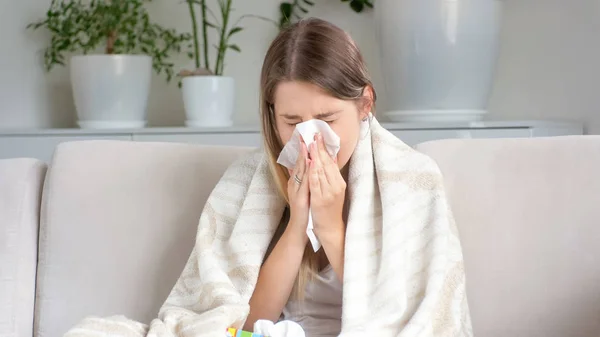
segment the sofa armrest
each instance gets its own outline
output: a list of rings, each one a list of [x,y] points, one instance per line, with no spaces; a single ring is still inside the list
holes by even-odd
[[[0,161],[0,312],[0,336],[13,337],[32,336],[34,307],[39,219],[41,194],[47,167],[45,163],[35,159],[6,159]]]

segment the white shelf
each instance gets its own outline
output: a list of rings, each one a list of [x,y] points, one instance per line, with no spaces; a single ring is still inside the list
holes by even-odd
[[[0,130],[0,159],[20,157],[31,157],[49,162],[57,145],[64,142],[92,140],[107,140],[157,142],[171,142],[210,145],[241,146],[261,147],[262,143],[259,126],[235,126],[226,128],[194,128],[182,127],[107,130],[95,130],[74,128],[70,129],[10,129]],[[581,123],[574,122],[542,121],[481,121],[483,122],[445,123],[381,123],[385,128],[407,144],[411,146],[427,141],[456,138],[498,138],[537,137],[571,135],[579,135],[583,133],[583,127]]]
[[[235,133],[260,133],[260,127],[252,125],[240,125],[231,127],[219,128],[164,127],[151,127],[136,129],[108,129],[104,130],[92,129],[69,128],[43,129],[0,129],[0,136],[25,136],[74,135],[104,135],[147,134],[205,134],[224,133],[228,134]],[[582,124],[577,122],[545,121],[483,121],[479,122],[428,123],[381,123],[383,127],[389,130],[434,130],[457,129],[504,129],[525,128],[529,129],[536,128],[566,128],[583,129]]]

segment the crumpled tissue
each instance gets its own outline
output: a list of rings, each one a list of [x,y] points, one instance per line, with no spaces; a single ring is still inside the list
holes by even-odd
[[[254,333],[266,336],[273,337],[305,337],[305,333],[301,326],[296,322],[284,320],[277,323],[272,322],[267,320],[257,320],[254,325]]]
[[[301,144],[299,137],[300,135],[309,149],[314,140],[314,135],[318,133],[322,134],[327,152],[333,157],[337,156],[340,149],[340,138],[331,128],[326,122],[317,119],[313,119],[302,123],[297,124],[295,129],[291,138],[282,150],[276,162],[292,170],[294,169],[297,159],[301,152]],[[309,219],[306,233],[311,243],[312,247],[315,252],[319,250],[321,245],[313,231],[314,228],[312,218],[312,214],[309,209]],[[303,179],[306,177],[298,177]]]

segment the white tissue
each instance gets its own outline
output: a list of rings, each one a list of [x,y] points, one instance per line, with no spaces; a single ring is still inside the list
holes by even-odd
[[[301,136],[308,149],[314,141],[314,135],[318,133],[322,134],[327,152],[333,157],[337,156],[340,149],[340,138],[330,127],[327,123],[321,120],[313,119],[302,123],[297,124],[295,129],[291,138],[282,150],[277,161],[281,165],[293,170],[296,164],[297,159],[301,152],[301,143],[298,136]],[[312,214],[309,208],[309,216],[307,230],[306,232],[314,251],[318,251],[322,246],[313,231],[314,228],[312,218]],[[301,177],[300,178],[305,179],[308,177]]]
[[[323,136],[325,145],[328,152],[332,157],[336,156],[340,148],[340,139],[330,127],[327,123],[321,120],[317,120],[313,119],[302,123],[297,124],[292,136],[281,152],[277,162],[282,165],[290,169],[295,167],[298,155],[301,153],[301,144],[299,140],[299,134],[306,144],[308,149],[310,149],[310,145],[314,142],[314,135],[320,132]]]
[[[273,337],[305,337],[305,333],[301,326],[297,323],[292,321],[281,321],[276,324],[270,321],[266,320],[257,320],[254,325],[254,333],[266,336]]]

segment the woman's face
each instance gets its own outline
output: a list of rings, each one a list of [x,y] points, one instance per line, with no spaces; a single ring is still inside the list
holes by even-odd
[[[331,96],[315,85],[303,82],[292,81],[280,83],[277,87],[275,92],[274,105],[276,124],[282,144],[286,144],[292,136],[296,124],[313,119],[319,119],[328,123],[331,128],[340,138],[340,150],[337,156],[339,169],[343,168],[349,161],[359,139],[361,121],[367,116],[371,105],[365,104],[364,111],[359,111],[358,105],[353,101],[341,100]]]

